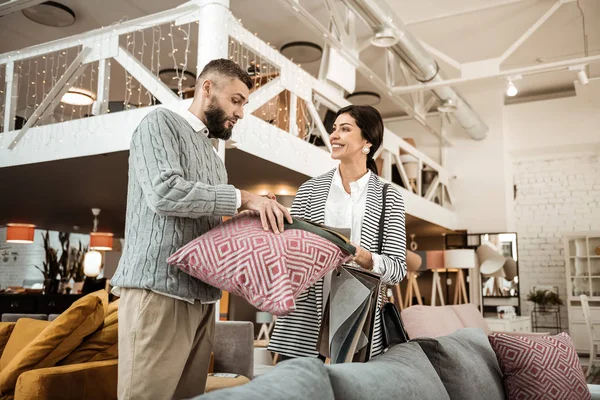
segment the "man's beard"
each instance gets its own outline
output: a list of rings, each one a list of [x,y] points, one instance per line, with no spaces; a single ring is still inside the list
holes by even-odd
[[[209,137],[218,139],[227,140],[232,136],[232,129],[226,128],[225,125],[228,119],[226,114],[223,110],[219,105],[216,98],[214,96],[210,103],[205,112],[206,122],[206,126],[209,132]]]

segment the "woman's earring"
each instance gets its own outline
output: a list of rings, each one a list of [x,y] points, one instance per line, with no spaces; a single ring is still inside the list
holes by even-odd
[[[366,146],[364,148],[363,146],[362,153],[366,155],[367,154],[370,152],[370,148]]]

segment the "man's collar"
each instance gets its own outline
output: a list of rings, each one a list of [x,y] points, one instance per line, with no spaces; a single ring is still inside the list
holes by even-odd
[[[195,132],[202,132],[206,136],[208,136],[209,132],[205,124],[195,115],[183,106],[177,104],[177,105],[166,107],[176,113],[186,120],[190,125]]]

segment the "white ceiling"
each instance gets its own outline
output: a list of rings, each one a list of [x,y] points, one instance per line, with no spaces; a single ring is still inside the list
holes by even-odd
[[[419,0],[387,0],[394,10],[416,37],[462,63],[470,62],[499,56],[554,4],[555,0]],[[128,20],[174,7],[184,2],[179,0],[105,0],[96,2],[81,0],[60,0],[75,12],[77,19],[74,25],[64,28],[49,28],[30,21],[20,12],[0,18],[0,53],[35,45],[115,23],[121,20]],[[503,63],[504,69],[585,56],[581,9],[585,18],[588,42],[587,55],[600,54],[600,0],[581,0],[562,5],[558,11]],[[251,31],[277,48],[288,42],[302,40],[323,44],[319,36],[308,30],[283,0],[231,0],[231,11]],[[573,88],[575,73],[555,72],[526,77],[517,83],[523,96]],[[383,49],[369,48],[361,54],[361,59],[380,75],[384,76]],[[300,0],[300,4],[311,12],[313,16],[326,25],[327,15],[323,0]],[[113,78],[111,94],[112,100],[122,100],[124,93],[119,87],[120,75],[117,71]],[[401,115],[396,106],[384,99],[378,107],[384,116]],[[458,71],[438,59],[445,77],[456,77]],[[356,90],[374,90],[366,78],[359,77]],[[310,73],[316,74],[319,62],[303,65]],[[596,64],[590,71],[590,77],[600,76],[600,65]],[[481,85],[491,84],[489,80],[481,81]],[[367,33],[366,27],[360,27],[361,32]]]

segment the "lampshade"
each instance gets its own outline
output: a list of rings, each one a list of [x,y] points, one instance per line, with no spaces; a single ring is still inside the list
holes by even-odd
[[[84,259],[84,274],[89,277],[96,278],[100,273],[102,261],[102,256],[100,252],[96,251],[90,251],[85,254]]]
[[[510,281],[512,281],[517,274],[517,268],[516,261],[510,257],[507,257],[503,266],[503,268],[505,272],[505,278]]]
[[[29,224],[8,224],[6,234],[6,242],[11,243],[33,243],[34,239],[35,225]]]
[[[476,264],[476,259],[475,252],[471,249],[453,249],[449,250],[444,250],[444,261],[446,269],[466,269],[475,268]]]
[[[265,312],[260,312],[260,311],[256,313],[256,323],[262,324],[263,323],[269,323],[273,322],[273,316],[271,313]]]
[[[422,262],[422,260],[421,256],[414,252],[409,250],[407,250],[406,254],[406,258],[407,270],[410,272],[414,272],[419,270],[421,266]]]
[[[505,263],[505,257],[498,253],[494,247],[487,243],[485,243],[477,248],[476,252],[479,259],[480,266],[480,270],[481,274],[485,277],[504,277],[505,273],[503,267]]]
[[[113,233],[93,232],[90,235],[90,250],[100,250],[109,251],[113,249]]]
[[[440,250],[436,250],[432,251],[426,251],[426,261],[427,269],[445,269],[444,256],[444,251]]]

